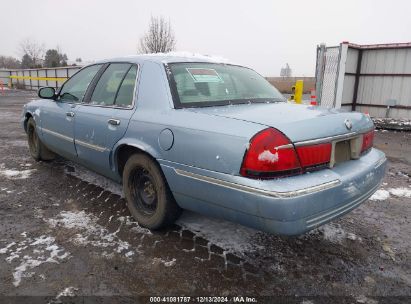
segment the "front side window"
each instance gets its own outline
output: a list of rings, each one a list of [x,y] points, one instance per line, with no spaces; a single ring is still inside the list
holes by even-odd
[[[89,85],[101,67],[103,65],[99,64],[100,65],[95,65],[84,68],[74,75],[67,81],[64,84],[60,92],[59,97],[59,101],[64,102],[82,102],[87,89]]]
[[[107,106],[114,105],[120,86],[125,79],[132,65],[127,63],[113,63],[105,70],[98,82],[91,97],[90,103],[96,105],[102,105]]]
[[[279,91],[264,79],[261,75],[250,69],[243,67],[232,65],[208,63],[169,63],[170,83],[173,93],[174,102],[176,107],[197,107],[217,105],[223,105],[247,103],[268,102],[274,102],[285,101],[285,99]]]

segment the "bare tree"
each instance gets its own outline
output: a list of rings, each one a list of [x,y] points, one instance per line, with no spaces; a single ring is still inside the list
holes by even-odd
[[[20,44],[20,52],[21,52],[23,56],[27,54],[32,60],[34,65],[37,66],[37,65],[41,65],[41,60],[44,56],[45,48],[44,44],[40,44],[37,42],[29,38],[25,38],[27,39],[22,40]]]
[[[16,69],[20,68],[21,63],[20,62],[18,59],[8,56],[1,56],[0,54],[0,68],[12,69]]]
[[[141,53],[164,53],[169,52],[174,50],[176,42],[173,30],[172,30],[170,22],[165,20],[163,17],[154,17],[152,16],[150,21],[149,28],[147,32],[144,36],[140,38],[139,49],[137,50]]]

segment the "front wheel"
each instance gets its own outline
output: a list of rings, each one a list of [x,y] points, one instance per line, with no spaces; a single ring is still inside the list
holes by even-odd
[[[175,222],[181,213],[181,209],[176,203],[163,174],[158,164],[150,157],[144,154],[134,154],[126,162],[123,173],[123,189],[130,212],[140,225],[154,230],[167,226]]]
[[[36,161],[45,160],[49,160],[54,159],[55,155],[43,144],[38,136],[35,122],[33,118],[29,118],[28,122],[27,123],[27,131],[29,150],[31,155]]]

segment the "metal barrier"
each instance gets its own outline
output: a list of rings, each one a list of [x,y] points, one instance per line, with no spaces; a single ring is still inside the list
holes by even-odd
[[[0,81],[6,84],[10,87],[15,87],[25,89],[36,90],[41,87],[49,86],[57,89],[70,77],[80,69],[83,68],[80,66],[71,66],[67,67],[49,68],[28,69],[4,70],[0,70]]]
[[[316,86],[319,103],[324,106],[364,112],[374,117],[382,117],[400,119],[411,119],[411,60],[411,43],[403,43],[368,45],[359,45],[343,41],[338,47],[326,47],[322,45],[317,48]]]

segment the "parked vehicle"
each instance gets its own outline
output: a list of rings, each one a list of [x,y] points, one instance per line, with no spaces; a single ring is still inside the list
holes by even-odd
[[[358,206],[376,191],[384,175],[386,164],[385,154],[373,147],[374,128],[371,119],[363,114],[287,103],[284,97],[260,75],[246,67],[216,62],[212,59],[146,55],[103,61],[85,67],[67,80],[58,92],[49,87],[41,88],[38,93],[41,99],[30,102],[24,106],[22,122],[26,131],[31,155],[37,160],[49,160],[56,154],[81,164],[122,184],[130,212],[141,225],[154,230],[173,223],[184,209],[226,219],[272,233],[290,235],[300,234],[341,216]]]

